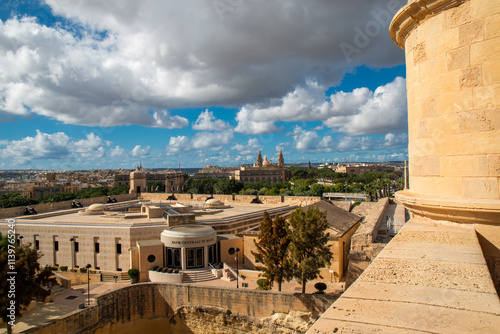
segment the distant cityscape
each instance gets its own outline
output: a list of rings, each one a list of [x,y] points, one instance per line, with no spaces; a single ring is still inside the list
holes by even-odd
[[[0,170],[0,194],[18,193],[27,197],[37,199],[49,194],[66,193],[72,193],[89,188],[107,187],[109,188],[123,184],[128,186],[130,173],[134,169],[125,169],[84,170],[40,170],[36,169],[20,170]],[[261,177],[255,176],[253,178],[240,176],[241,170],[246,170],[247,174],[251,165],[241,165],[230,167],[207,165],[203,168],[184,168],[176,169],[154,168],[146,168],[148,182],[165,181],[166,175],[171,175],[179,173],[183,173],[196,179],[213,178],[234,178],[247,182],[265,180],[266,176]],[[336,173],[361,174],[371,172],[402,172],[404,162],[398,161],[391,161],[374,164],[368,163],[343,162],[339,163],[291,163],[284,166],[289,167],[307,167],[319,169],[330,169]],[[264,170],[257,171],[257,175],[263,175]],[[289,176],[278,181],[289,181]]]

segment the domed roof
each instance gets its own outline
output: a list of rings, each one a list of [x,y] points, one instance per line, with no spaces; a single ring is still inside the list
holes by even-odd
[[[93,211],[104,211],[105,209],[105,205],[103,204],[93,204],[89,206],[88,210]]]
[[[220,200],[216,199],[209,199],[205,202],[204,207],[213,208],[219,207],[223,207],[224,205]]]

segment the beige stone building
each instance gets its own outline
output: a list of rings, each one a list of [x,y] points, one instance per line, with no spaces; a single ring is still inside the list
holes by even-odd
[[[143,170],[142,166],[137,166],[137,169],[128,174],[122,173],[114,175],[114,186],[123,185],[130,186],[131,192],[136,193],[145,192],[146,190],[147,183],[152,182],[160,182],[165,184],[165,192],[170,192],[174,191],[177,192],[182,189],[182,185],[184,184],[184,173],[178,171],[154,172],[148,172]],[[137,191],[139,186],[141,191]]]
[[[279,156],[277,165],[273,164],[270,160],[269,162],[266,155],[263,160],[260,150],[259,150],[257,159],[255,164],[251,167],[243,166],[238,170],[234,171],[232,178],[238,181],[245,182],[251,182],[266,181],[271,183],[275,183],[284,181],[288,181],[291,177],[291,172],[284,167],[284,159],[281,149]]]
[[[360,174],[372,172],[380,172],[391,173],[395,171],[395,168],[390,166],[374,165],[363,164],[361,165],[338,165],[335,170],[335,172],[340,173],[349,173]]]
[[[316,203],[304,207],[304,211],[311,207],[315,207],[322,211],[326,212],[329,226],[326,232],[330,234],[328,245],[333,253],[333,257],[330,266],[324,268],[320,270],[321,276],[326,280],[332,282],[338,282],[342,280],[346,273],[348,261],[347,257],[349,252],[352,236],[358,228],[362,218],[336,206],[330,201],[323,200]],[[244,268],[253,270],[257,264],[258,265],[252,252],[256,252],[256,248],[255,243],[258,239],[258,227],[243,233],[244,245],[244,255],[245,259]],[[284,217],[288,220],[289,214]]]

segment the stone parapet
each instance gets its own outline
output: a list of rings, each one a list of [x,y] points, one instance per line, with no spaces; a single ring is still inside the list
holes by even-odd
[[[413,219],[405,224],[397,236],[384,248],[373,262],[349,288],[322,316],[307,332],[312,334],[331,333],[333,328],[337,328],[337,333],[372,333],[376,332],[393,333],[497,333],[500,326],[500,303],[487,268],[477,236],[471,224],[461,227],[456,224],[436,224],[431,220]]]
[[[401,191],[396,194],[396,199],[415,215],[432,219],[471,224],[477,223],[486,224],[498,224],[500,216],[500,201],[494,200],[477,200],[473,201],[464,199],[460,199],[433,197],[424,196],[407,191]]]
[[[147,332],[154,333],[160,331],[167,333],[192,332],[183,324],[176,323],[183,319],[175,318],[176,310],[184,307],[208,305],[225,309],[227,314],[238,314],[257,318],[268,317],[275,313],[288,313],[293,310],[307,312],[317,315],[325,311],[337,297],[333,295],[312,295],[236,289],[231,289],[163,283],[140,283],[112,291],[95,297],[96,304],[86,309],[73,312],[66,316],[52,321],[48,324],[29,329],[25,333],[33,334],[58,333],[93,333],[97,332],[118,333],[123,331],[140,333]],[[214,324],[208,317],[204,317],[207,325]],[[224,330],[223,322],[218,322],[219,329]]]
[[[45,203],[33,205],[28,205],[33,208],[39,213],[50,212],[50,211],[70,209],[72,206],[73,200],[68,200],[70,201],[65,201],[49,203]],[[21,216],[24,214],[25,206],[19,206],[21,207],[16,207],[0,209],[0,218],[4,218]],[[88,206],[92,204],[99,203],[107,203],[108,199],[108,196],[101,196],[103,197],[98,197],[82,199],[74,199],[79,202],[84,206]],[[115,198],[119,202],[125,201],[132,200],[136,198],[136,194],[122,194],[120,195],[116,195],[110,196]]]
[[[378,231],[381,223],[386,221],[386,217],[385,213],[389,204],[389,198],[383,198],[378,201],[371,209],[370,211],[351,238],[351,245],[348,257],[349,261],[346,278],[346,285],[349,286],[357,279],[384,247],[386,243],[377,243]]]

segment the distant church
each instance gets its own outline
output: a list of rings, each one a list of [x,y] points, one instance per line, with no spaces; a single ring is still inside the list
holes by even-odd
[[[278,164],[276,165],[271,162],[273,161],[268,161],[267,156],[262,157],[260,150],[259,150],[257,159],[255,164],[251,167],[246,167],[244,166],[234,172],[234,179],[238,181],[246,182],[250,182],[267,181],[271,183],[275,183],[284,181],[288,181],[291,177],[291,172],[284,167],[284,160],[283,155],[281,149],[278,159]]]

